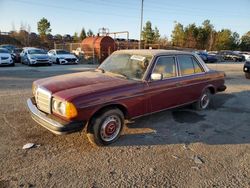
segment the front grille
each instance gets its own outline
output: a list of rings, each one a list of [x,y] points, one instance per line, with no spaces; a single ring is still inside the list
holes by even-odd
[[[9,58],[7,57],[1,57],[1,60],[7,60]]]
[[[76,60],[76,58],[68,58],[64,59],[67,60],[69,62],[75,62]]]
[[[38,109],[39,109],[44,112],[49,113],[51,113],[51,93],[48,91],[44,89],[40,88],[38,88],[36,92],[36,101]]]
[[[38,62],[48,62],[50,60],[46,59],[37,59]]]

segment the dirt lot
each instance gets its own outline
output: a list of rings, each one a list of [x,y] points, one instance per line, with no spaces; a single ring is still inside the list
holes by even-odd
[[[26,99],[31,96],[31,84],[34,79],[83,70],[85,65],[69,66],[37,67],[24,67],[20,65],[8,68],[0,67],[0,167],[0,187],[188,187],[192,188],[201,187],[250,187],[250,80],[246,80],[242,71],[243,64],[224,64],[209,65],[214,69],[225,70],[227,75],[226,84],[228,88],[225,92],[216,95],[210,109],[202,112],[197,112],[187,107],[167,111],[139,119],[128,125],[119,141],[110,147],[96,148],[90,145],[84,133],[77,133],[64,136],[56,136],[35,123],[31,118],[26,107]],[[22,149],[23,145],[30,142],[38,144],[41,146],[27,150]]]

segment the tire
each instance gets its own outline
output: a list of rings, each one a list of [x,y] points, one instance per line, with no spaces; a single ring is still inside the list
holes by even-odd
[[[108,145],[116,141],[119,137],[122,131],[124,123],[124,115],[119,109],[115,108],[113,109],[109,109],[103,110],[100,114],[93,118],[92,119],[88,126],[87,135],[88,138],[91,143],[96,146],[103,146]]]
[[[27,60],[27,65],[30,66],[31,66],[30,60]]]
[[[247,73],[246,71],[245,75],[246,79],[250,79],[250,73]]]
[[[60,62],[58,58],[56,60],[56,64],[60,64]]]
[[[210,103],[211,103],[211,92],[207,89],[204,91],[203,92],[198,101],[193,104],[193,107],[194,109],[199,111],[204,110],[208,108]]]

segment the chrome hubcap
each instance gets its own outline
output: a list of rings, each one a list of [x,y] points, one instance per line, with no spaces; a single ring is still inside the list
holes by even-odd
[[[208,107],[206,106],[208,106],[210,101],[209,100],[209,96],[206,94],[204,94],[201,99],[201,108],[204,109]]]
[[[119,117],[115,115],[111,115],[106,118],[101,126],[100,135],[102,139],[103,140],[107,142],[111,141],[116,138],[119,133],[121,129],[121,121]]]

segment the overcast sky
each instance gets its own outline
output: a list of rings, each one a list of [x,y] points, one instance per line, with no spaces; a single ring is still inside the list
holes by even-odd
[[[87,31],[90,27],[96,34],[101,27],[109,28],[110,32],[123,31],[129,31],[131,38],[138,38],[140,26],[140,12],[141,0],[52,0],[0,0],[0,31],[9,31],[13,29],[19,30],[21,23],[26,24],[31,26],[31,32],[37,32],[37,23],[42,17],[46,17],[51,23],[52,34],[74,34],[74,32],[80,32],[83,26]],[[149,19],[153,25],[158,27],[162,36],[170,37],[174,26],[175,21],[179,22],[185,25],[192,23],[196,23],[196,25],[200,25],[205,19],[209,19],[214,26],[216,30],[227,28],[237,32],[241,35],[250,30],[250,0],[240,0],[236,1],[226,0],[176,0],[172,1],[168,0],[144,0],[144,23]],[[121,38],[125,38],[125,35],[120,35]]]

